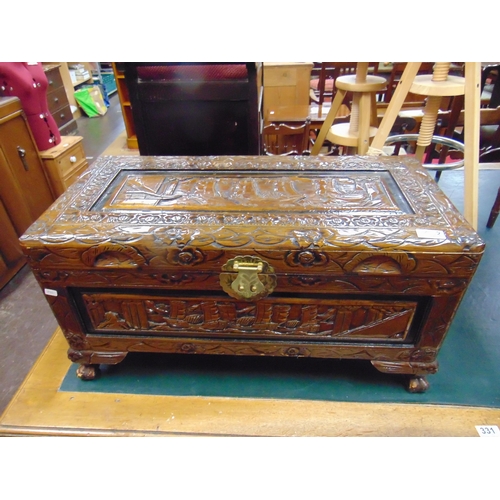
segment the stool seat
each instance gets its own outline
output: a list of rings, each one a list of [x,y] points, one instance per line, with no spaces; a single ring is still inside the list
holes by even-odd
[[[375,92],[380,91],[384,89],[387,81],[384,78],[371,75],[366,76],[366,80],[363,82],[356,82],[356,75],[345,75],[337,78],[335,84],[338,89],[344,90],[352,92]]]
[[[443,97],[446,96],[456,96],[465,94],[465,79],[466,78],[452,75],[448,75],[445,81],[432,81],[432,75],[417,75],[410,88],[410,92],[418,95]]]
[[[327,133],[326,139],[332,143],[342,145],[348,147],[358,147],[359,139],[359,132],[351,130],[350,123],[339,123],[333,125]],[[370,139],[374,137],[378,129],[373,126],[369,127],[368,135]]]

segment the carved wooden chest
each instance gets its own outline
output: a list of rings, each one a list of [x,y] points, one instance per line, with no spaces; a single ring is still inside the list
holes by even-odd
[[[418,162],[397,157],[238,157],[101,157],[21,238],[22,247],[69,343],[68,358],[80,364],[78,375],[92,380],[100,363],[116,364],[131,351],[365,359],[384,372],[409,375],[409,391],[422,392],[429,386],[424,376],[437,371],[437,355],[455,313],[484,251],[485,245]]]

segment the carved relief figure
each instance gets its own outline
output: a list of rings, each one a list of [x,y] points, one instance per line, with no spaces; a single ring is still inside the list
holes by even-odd
[[[125,297],[121,300],[115,295],[100,293],[82,295],[94,329],[98,332],[127,330],[181,334],[185,332],[233,334],[238,332],[261,336],[312,336],[328,338],[357,338],[404,339],[408,334],[416,307],[415,302],[404,302],[397,304],[391,304],[384,302],[377,304],[356,300],[335,301],[322,305],[297,302],[270,302],[262,300],[255,303],[250,303],[219,300],[139,298]]]
[[[252,177],[238,176],[202,176],[187,174],[160,172],[143,174],[130,172],[125,176],[117,179],[117,185],[111,188],[112,196],[107,197],[107,209],[134,210],[148,208],[164,208],[175,209],[200,208],[204,205],[211,210],[219,208],[232,209],[243,208],[257,210],[296,210],[311,206],[319,210],[343,210],[350,209],[367,210],[371,209],[400,211],[398,205],[384,186],[383,181],[379,175],[366,176],[359,173],[353,173],[348,176],[335,174],[318,176],[314,175],[298,175],[291,182],[289,177],[269,174]],[[206,200],[210,200],[209,207]]]

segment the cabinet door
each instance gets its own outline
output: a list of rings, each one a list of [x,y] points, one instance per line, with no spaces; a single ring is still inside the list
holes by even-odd
[[[7,282],[24,263],[25,261],[24,256],[18,241],[18,235],[12,224],[5,208],[0,199],[0,286],[1,289]]]
[[[0,197],[19,236],[28,228],[50,205],[54,199],[44,172],[42,163],[25,120],[21,115],[0,124],[0,172],[2,179],[0,186]]]

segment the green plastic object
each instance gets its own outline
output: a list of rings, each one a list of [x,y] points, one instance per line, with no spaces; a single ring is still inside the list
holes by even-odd
[[[100,89],[96,86],[92,87],[88,87],[77,90],[74,94],[76,100],[79,105],[84,112],[88,117],[102,116],[106,113],[107,109],[106,105],[104,103]]]

